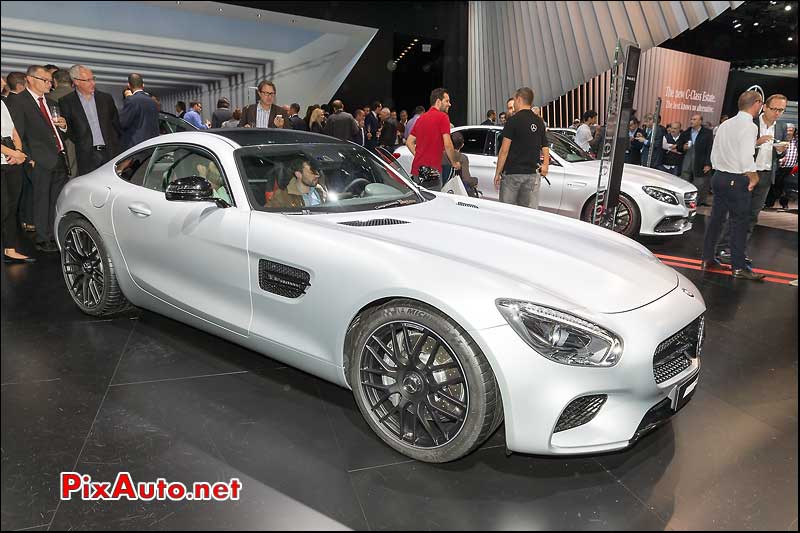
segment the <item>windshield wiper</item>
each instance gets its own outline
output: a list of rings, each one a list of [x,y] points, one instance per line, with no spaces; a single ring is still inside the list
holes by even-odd
[[[400,206],[409,205],[417,203],[417,200],[411,199],[405,200],[397,200],[383,204],[375,206],[374,208],[375,210]]]

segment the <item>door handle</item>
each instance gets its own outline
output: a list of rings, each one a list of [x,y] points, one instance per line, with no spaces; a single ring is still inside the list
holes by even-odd
[[[128,206],[129,211],[138,216],[143,217],[147,217],[151,215],[151,211],[145,204],[139,203],[135,203]]]
[[[587,185],[586,183],[576,182],[570,182],[568,183],[567,184],[567,188],[570,189],[578,189],[586,187]]]

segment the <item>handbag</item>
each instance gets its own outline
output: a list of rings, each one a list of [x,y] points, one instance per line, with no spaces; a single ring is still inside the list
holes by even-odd
[[[421,186],[427,188],[439,186],[441,176],[440,172],[434,168],[426,166],[419,166],[418,175],[416,178],[417,183]]]
[[[458,172],[454,169],[450,172],[450,176],[448,180],[442,187],[441,191],[445,193],[457,195],[462,196],[469,196],[461,178]]]

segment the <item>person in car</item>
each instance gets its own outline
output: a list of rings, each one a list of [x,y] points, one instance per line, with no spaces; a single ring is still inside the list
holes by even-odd
[[[300,155],[289,166],[292,177],[285,189],[280,189],[274,193],[264,207],[271,208],[295,208],[312,207],[326,203],[327,199],[327,190],[319,183],[320,177],[320,171],[316,162]]]

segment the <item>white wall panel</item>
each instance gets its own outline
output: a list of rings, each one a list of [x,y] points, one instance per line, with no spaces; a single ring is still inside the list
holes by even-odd
[[[731,8],[738,7],[743,1],[596,1],[586,2],[557,0],[553,1],[509,1],[505,2],[471,1],[469,5],[470,26],[468,98],[468,119],[470,123],[482,122],[487,109],[504,110],[506,100],[519,86],[530,85],[535,91],[534,104],[547,106],[547,113],[552,119],[563,114],[560,120],[568,123],[575,117],[567,115],[592,107],[600,111],[604,108],[609,80],[606,75],[595,81],[592,86],[570,95],[563,106],[548,104],[608,70],[612,65],[616,42],[620,38],[636,42],[645,51]],[[655,74],[648,72],[641,83],[651,91],[660,84]]]

